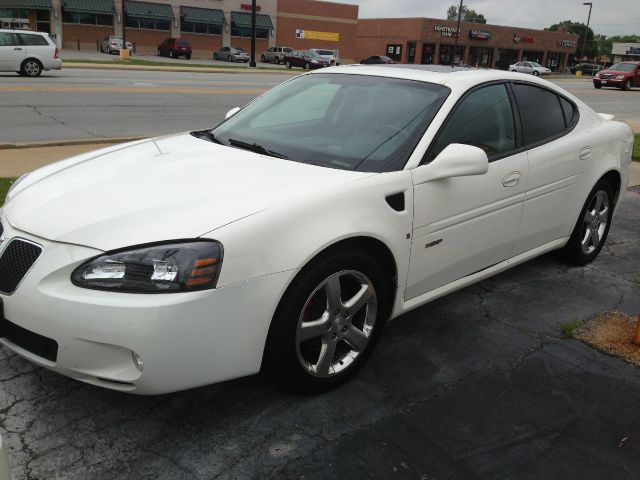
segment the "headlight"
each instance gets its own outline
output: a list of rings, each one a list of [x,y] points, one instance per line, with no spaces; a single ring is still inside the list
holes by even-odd
[[[596,73],[594,76],[595,78],[599,78],[600,77],[599,73]]]
[[[222,245],[216,241],[195,240],[127,249],[104,254],[78,267],[72,274],[71,279],[74,284],[84,288],[132,293],[171,293],[193,291],[215,288],[221,266],[223,253]]]
[[[621,80],[625,78],[625,76],[623,75],[618,75],[614,78]]]
[[[311,60],[311,63],[315,63],[314,64],[318,63],[318,60]]]

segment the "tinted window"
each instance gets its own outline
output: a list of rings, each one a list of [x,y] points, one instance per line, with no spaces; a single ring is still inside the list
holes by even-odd
[[[11,33],[1,33],[0,31],[0,46],[10,46],[19,45],[19,43],[16,35]]]
[[[507,90],[504,84],[482,87],[462,99],[438,136],[429,153],[429,161],[433,159],[451,143],[460,143],[475,146],[484,150],[488,156],[494,156],[515,149],[515,132],[512,109]]]
[[[45,46],[49,45],[47,41],[42,35],[19,34],[19,35],[24,45],[31,45],[38,46],[45,45]]]
[[[576,110],[572,103],[562,97],[559,97],[562,109],[564,114],[566,127],[569,127],[573,125],[576,119]]]
[[[558,97],[556,94],[540,87],[530,85],[518,84],[514,84],[513,88],[519,108],[521,118],[523,126],[523,131],[524,141],[527,146],[544,140],[559,134],[565,130],[565,121]]]

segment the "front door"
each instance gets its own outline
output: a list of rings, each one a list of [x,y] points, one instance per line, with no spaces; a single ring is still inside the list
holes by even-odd
[[[459,101],[428,151],[424,163],[431,161],[450,143],[461,143],[477,146],[486,152],[490,162],[488,172],[482,175],[444,179],[414,186],[414,221],[411,256],[405,299],[411,299],[503,261],[511,256],[520,222],[527,182],[528,169],[526,152],[516,153],[517,142],[511,103],[505,83],[496,83],[473,90]]]
[[[21,63],[25,55],[25,47],[21,45],[16,34],[6,32],[4,33],[0,32],[0,71],[19,71]]]

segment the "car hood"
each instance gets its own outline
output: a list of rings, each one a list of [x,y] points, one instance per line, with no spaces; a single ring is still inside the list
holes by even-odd
[[[240,219],[280,204],[294,204],[296,199],[343,183],[360,179],[373,174],[326,168],[279,159],[204,141],[187,134],[152,139],[98,151],[53,164],[33,172],[17,185],[3,209],[3,215],[14,228],[50,240],[83,245],[103,250],[111,250],[128,246],[166,240],[194,238]]]

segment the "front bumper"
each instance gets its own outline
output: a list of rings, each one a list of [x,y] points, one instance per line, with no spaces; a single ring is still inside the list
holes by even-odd
[[[598,79],[594,77],[593,80],[594,86],[603,86],[607,87],[608,86],[613,87],[620,88],[625,85],[625,84],[627,80],[625,79],[621,80],[615,79]]]
[[[20,237],[43,246],[42,253],[12,295],[0,294],[4,309],[5,326],[0,337],[1,344],[33,362],[67,376],[92,384],[112,389],[140,394],[161,394],[214,383],[259,372],[265,342],[273,312],[292,274],[287,272],[264,276],[219,289],[195,292],[167,294],[128,294],[84,289],[71,284],[70,275],[77,266],[102,252],[90,248],[53,242],[12,230],[5,220],[5,249],[11,238]],[[27,339],[33,338],[56,343],[57,351],[49,359]],[[143,361],[142,371],[136,368],[134,353]],[[25,337],[14,333],[28,331]]]

